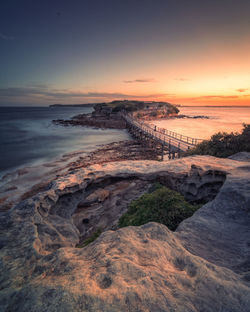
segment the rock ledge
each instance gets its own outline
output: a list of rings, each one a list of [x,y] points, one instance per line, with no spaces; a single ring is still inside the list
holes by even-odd
[[[50,189],[20,203],[10,211],[2,213],[0,221],[1,231],[0,245],[1,249],[0,268],[1,287],[0,302],[0,311],[127,311],[181,311],[211,312],[218,311],[249,311],[250,295],[250,168],[249,162],[203,156],[194,156],[169,162],[143,161],[118,162],[91,166],[77,170],[53,182]],[[82,249],[74,248],[79,240],[79,232],[72,219],[75,207],[72,203],[72,199],[78,202],[78,195],[89,186],[109,178],[128,178],[134,177],[150,181],[158,178],[183,192],[195,196],[217,179],[220,175],[224,177],[217,191],[217,196],[201,208],[190,218],[182,222],[176,232],[172,232],[163,225],[155,223],[149,223],[140,227],[129,227],[114,231],[106,231],[94,242]],[[65,204],[69,197],[68,208],[57,204],[63,198]],[[108,195],[103,193],[104,200]]]

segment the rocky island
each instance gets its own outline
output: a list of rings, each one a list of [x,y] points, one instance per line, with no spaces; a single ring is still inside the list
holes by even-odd
[[[94,110],[91,114],[80,114],[75,116],[69,120],[61,120],[59,119],[52,121],[56,124],[60,124],[65,126],[69,125],[78,126],[88,126],[102,128],[109,128],[124,129],[126,128],[126,124],[122,118],[120,113],[123,111],[131,113],[134,116],[140,119],[146,120],[150,120],[160,118],[167,118],[172,117],[177,115],[179,111],[175,105],[165,102],[159,102],[131,101],[125,100],[123,101],[114,101],[106,103],[98,103],[93,106]]]

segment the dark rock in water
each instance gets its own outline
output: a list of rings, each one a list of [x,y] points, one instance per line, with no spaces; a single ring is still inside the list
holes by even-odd
[[[81,114],[73,117],[72,119],[68,120],[63,120],[59,119],[57,120],[53,120],[53,124],[54,123],[58,125],[69,126],[84,126],[102,128],[121,129],[125,129],[126,125],[125,121],[121,119],[120,115],[109,116],[103,115],[100,116],[95,114]]]
[[[184,118],[199,119],[210,119],[210,117],[208,116],[200,115],[194,116],[184,115],[183,114],[175,116],[175,118]]]
[[[248,312],[250,304],[249,260],[250,256],[250,185],[249,162],[215,158],[210,156],[193,156],[167,162],[147,161],[115,162],[95,165],[80,169],[54,181],[49,189],[20,203],[13,209],[0,215],[0,278],[1,284],[0,303],[1,311],[29,311],[33,312],[50,311],[204,311]],[[155,223],[149,223],[139,227],[128,227],[113,231],[108,230],[120,213],[118,202],[123,206],[124,201],[134,197],[132,191],[143,192],[147,185],[156,180],[181,192],[187,197],[192,195],[191,200],[210,200],[190,218],[182,222],[174,233],[165,226]],[[106,229],[97,240],[83,248],[75,248],[81,235],[81,230],[76,225],[75,216],[85,226],[93,226],[91,216],[87,217],[83,206],[81,217],[78,204],[90,197],[88,212],[98,222],[106,220]]]

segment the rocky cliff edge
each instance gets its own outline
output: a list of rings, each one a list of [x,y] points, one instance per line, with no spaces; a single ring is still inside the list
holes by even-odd
[[[1,214],[1,240],[0,276],[1,282],[0,311],[119,311],[182,311],[212,312],[217,311],[250,311],[250,161],[225,159],[219,159],[207,156],[195,156],[166,162],[148,161],[118,162],[92,166],[74,171],[50,184],[48,190],[20,203],[10,211]],[[104,183],[108,180],[127,179],[134,178],[146,181],[158,180],[179,191],[188,199],[211,199],[190,218],[182,222],[174,233],[165,226],[154,222],[138,227],[128,227],[113,231],[106,231],[94,242],[83,248],[74,248],[79,240],[79,230],[72,221],[76,207],[73,203],[86,195],[91,186]],[[217,196],[211,201],[212,195]]]

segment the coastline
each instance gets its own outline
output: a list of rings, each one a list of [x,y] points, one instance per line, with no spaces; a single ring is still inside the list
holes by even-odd
[[[13,311],[87,311],[91,309],[97,311],[167,311],[171,308],[180,311],[187,304],[200,311],[206,307],[208,311],[214,311],[219,308],[237,312],[247,311],[250,303],[248,261],[250,246],[246,244],[249,237],[249,185],[250,181],[248,172],[249,164],[246,160],[219,159],[211,156],[193,156],[166,162],[144,160],[113,162],[93,165],[71,171],[55,180],[46,190],[22,202],[10,211],[4,212],[0,215],[0,226],[3,234],[1,244],[1,264],[0,268],[3,288],[0,303],[6,310]],[[116,218],[125,210],[121,203],[136,196],[133,192],[144,193],[147,185],[158,179],[163,183],[189,196],[190,191],[196,196],[217,195],[214,200],[210,200],[189,218],[180,223],[176,231],[170,231],[165,225],[153,222],[138,226],[132,226],[116,229]],[[95,241],[79,249],[78,244],[87,227],[88,231],[93,231],[92,222],[106,229]]]
[[[70,169],[74,170],[78,168],[97,163],[132,160],[157,159],[157,155],[151,150],[141,146],[134,141],[127,142],[122,141],[112,143],[97,145],[91,151],[77,150],[56,157],[54,160],[21,166],[14,170],[9,170],[0,178],[0,200],[1,210],[9,209],[21,199],[36,193],[43,189],[54,179],[67,173]],[[111,128],[115,129],[121,122],[120,119],[102,117],[104,116],[91,118],[91,113],[74,115],[70,120],[59,120],[58,124],[64,126],[71,125],[89,127],[91,124],[91,127]],[[165,123],[169,126],[170,122],[180,122],[183,126],[183,122],[190,120],[193,122],[199,122],[199,119],[202,118],[202,124],[213,121],[213,119],[208,119],[203,115],[196,116],[185,118],[174,117],[167,119],[160,119],[149,121],[157,125],[161,125]],[[125,125],[121,124],[119,129],[124,129]]]
[[[5,195],[9,196],[2,202],[0,214],[1,240],[1,263],[0,268],[4,294],[0,298],[0,303],[9,310],[48,311],[62,310],[69,311],[88,311],[92,309],[106,311],[148,311],[166,311],[170,308],[181,310],[187,302],[200,312],[205,306],[212,311],[219,307],[227,308],[234,307],[234,311],[244,311],[244,307],[250,305],[249,290],[249,273],[246,266],[250,252],[250,246],[246,244],[249,234],[249,165],[250,153],[241,153],[234,155],[230,159],[197,155],[169,161],[158,161],[158,155],[148,148],[132,140],[104,144],[89,153],[78,151],[65,154],[58,160],[33,167],[26,167],[14,174],[14,180],[6,175]],[[199,204],[199,209],[190,217],[181,222],[175,231],[160,223],[150,222],[140,226],[128,226],[120,229],[119,218],[126,213],[130,204],[144,195],[149,196],[156,182],[183,196],[188,202]],[[218,288],[221,292],[218,299]]]
[[[65,175],[70,171],[74,171],[80,168],[84,168],[91,165],[112,162],[134,160],[157,160],[157,155],[152,149],[141,146],[138,142],[131,140],[110,143],[105,145],[97,146],[92,152],[76,151],[63,155],[58,159],[54,161],[42,163],[36,166],[25,166],[5,174],[0,180],[0,211],[4,211],[11,208],[20,201],[31,197],[47,188],[50,183]]]

